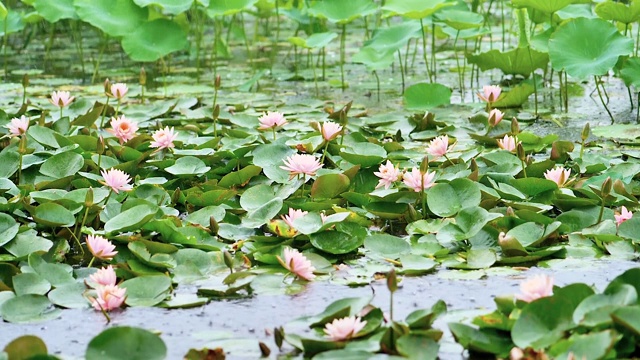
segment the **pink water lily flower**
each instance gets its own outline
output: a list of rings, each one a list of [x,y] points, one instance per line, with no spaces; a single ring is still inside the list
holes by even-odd
[[[553,295],[553,278],[545,274],[539,274],[525,281],[520,284],[520,294],[515,295],[516,299],[518,299],[526,302],[530,302],[543,297],[548,297]]]
[[[126,288],[121,288],[116,285],[106,285],[104,286],[100,286],[96,289],[97,297],[91,299],[92,306],[97,310],[102,311],[108,311],[119,308],[122,305],[126,298]]]
[[[544,173],[544,177],[549,180],[554,181],[559,187],[563,187],[567,182],[569,178],[571,173],[570,169],[565,169],[561,167],[557,167],[553,169],[548,170]]]
[[[334,319],[332,323],[327,323],[325,326],[324,333],[333,341],[341,341],[350,339],[356,336],[366,325],[367,321],[362,321],[358,316],[354,316],[350,317],[346,317],[339,319]]]
[[[309,260],[301,253],[297,249],[289,248],[284,248],[284,262],[278,256],[278,259],[285,268],[298,277],[309,281],[315,278],[315,275],[312,273],[316,270],[312,265],[310,260]]]
[[[624,222],[632,218],[633,214],[632,212],[627,210],[626,206],[622,206],[620,214],[616,214],[614,215],[616,222],[618,226],[622,224]]]
[[[128,183],[131,181],[130,176],[121,170],[112,168],[105,172],[102,169],[101,173],[104,179],[104,182],[101,181],[101,183],[109,187],[117,194],[121,191],[128,191],[132,190],[132,185]]]
[[[113,257],[119,252],[115,251],[115,246],[108,240],[101,236],[97,235],[88,235],[86,239],[86,243],[89,250],[95,258],[103,260],[109,260],[113,258]]]
[[[498,109],[492,109],[489,113],[488,120],[488,124],[493,127],[497,126],[502,120],[504,116],[504,113]]]
[[[115,135],[119,140],[120,144],[123,144],[136,136],[136,132],[138,129],[138,125],[127,118],[123,115],[116,118],[112,118],[110,122],[112,129],[107,129],[107,131]]]
[[[295,229],[294,225],[293,224],[294,220],[302,217],[309,213],[309,212],[298,209],[289,208],[288,214],[286,215],[282,215],[281,217],[290,228]]]
[[[408,171],[404,173],[403,177],[403,181],[408,187],[412,189],[416,192],[421,192],[419,191],[425,190],[435,185],[434,176],[435,178],[435,172],[431,172],[427,171],[426,173],[422,174],[419,169],[414,167],[410,172]]]
[[[488,103],[492,103],[496,101],[499,97],[501,93],[502,90],[501,90],[500,86],[494,85],[486,85],[488,86],[483,86],[483,94],[479,93],[477,94],[480,99]]]
[[[445,155],[449,149],[449,139],[447,135],[442,135],[430,141],[427,150],[428,153],[436,158]]]
[[[512,152],[516,151],[517,142],[518,144],[517,137],[513,136],[505,135],[503,139],[498,139],[497,141],[499,148]]]
[[[173,142],[177,137],[178,133],[174,133],[174,127],[169,128],[168,126],[163,129],[160,129],[154,132],[152,136],[154,140],[150,145],[150,147],[161,149],[174,148],[175,146]]]
[[[339,135],[343,128],[342,126],[334,122],[332,122],[328,121],[323,123],[321,128],[321,132],[323,137],[326,141],[330,141],[334,139]]]
[[[69,92],[67,91],[56,91],[52,92],[51,97],[49,100],[50,103],[61,108],[68,106],[75,98],[76,97],[71,96]]]
[[[124,83],[115,83],[111,85],[110,89],[110,93],[107,93],[107,96],[116,98],[116,99],[120,100],[126,95],[128,91],[128,86]]]
[[[263,130],[276,129],[281,127],[288,123],[285,118],[283,114],[279,112],[266,112],[262,116],[258,118],[259,124],[260,122],[259,130]]]
[[[112,266],[110,265],[98,270],[94,273],[89,276],[90,280],[99,285],[104,286],[111,285],[115,285],[117,280],[116,274]]]
[[[298,175],[301,174],[312,176],[316,175],[316,171],[320,169],[323,165],[316,158],[316,157],[310,154],[295,154],[282,161],[287,165],[279,168],[289,171],[290,175],[290,179],[292,179]]]
[[[374,172],[374,176],[375,175],[380,178],[378,185],[375,187],[378,188],[383,186],[387,189],[395,182],[399,180],[402,176],[402,172],[388,160],[385,164],[381,164],[378,172]]]
[[[27,130],[29,126],[29,119],[25,116],[23,115],[19,118],[13,118],[10,122],[6,127],[8,128],[11,135],[12,136],[19,136],[25,133],[26,133]]]

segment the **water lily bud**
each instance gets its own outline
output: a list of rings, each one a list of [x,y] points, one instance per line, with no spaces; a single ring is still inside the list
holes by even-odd
[[[24,88],[28,87],[30,80],[29,81],[29,76],[28,74],[24,74],[22,78],[22,85]]]
[[[581,133],[581,137],[582,141],[586,141],[590,134],[590,124],[588,123],[586,123],[583,128]]]
[[[177,204],[180,198],[181,194],[181,190],[179,187],[175,189],[171,197],[171,200],[172,204]]]
[[[406,220],[409,222],[418,221],[416,220],[422,219],[422,218],[415,209],[412,204],[409,204],[408,215],[406,215]]]
[[[269,357],[271,351],[267,345],[262,342],[259,342],[260,352],[261,350],[262,357]]]
[[[219,230],[219,226],[217,222],[213,216],[211,216],[210,219],[210,224],[209,228],[213,235],[217,235]]]
[[[429,163],[428,156],[424,156],[422,161],[420,165],[420,171],[422,174],[426,174],[428,170],[429,166]]]
[[[233,257],[227,250],[223,250],[223,257],[225,265],[230,269],[233,270],[234,265],[234,261]]]
[[[518,157],[521,161],[524,161],[526,157],[526,154],[524,149],[522,145],[523,144],[519,142],[516,146],[516,153]]]
[[[277,327],[275,328],[274,329],[274,338],[275,342],[280,350],[283,344],[284,336],[285,336],[283,327]]]
[[[102,154],[104,153],[105,148],[105,144],[103,136],[99,136],[97,140],[97,147],[96,152],[101,155]]]
[[[85,207],[89,207],[93,205],[94,195],[94,193],[92,187],[90,187],[86,194],[84,204]]]
[[[514,117],[513,116],[511,123],[511,133],[514,135],[516,135],[520,133],[520,128],[518,120]]]
[[[139,82],[142,86],[146,85],[147,77],[146,72],[144,67],[141,67],[140,73],[139,76]]]
[[[610,194],[613,184],[611,177],[607,177],[607,178],[603,183],[601,187],[601,194],[603,197]]]
[[[479,170],[479,168],[475,159],[476,158],[472,158],[470,164],[470,168],[471,172],[475,172]]]
[[[506,216],[511,217],[515,217],[515,213],[512,207],[510,206],[508,206],[506,212]]]
[[[213,110],[213,111],[212,115],[214,120],[217,119],[218,119],[220,112],[220,106],[217,104],[216,104]]]
[[[111,92],[111,83],[107,77],[104,82],[104,91],[107,96],[112,95]]]
[[[395,268],[392,268],[387,274],[386,278],[387,280],[387,286],[389,290],[392,294],[394,292],[398,289],[398,285],[397,276],[395,270]]]
[[[218,90],[221,88],[221,79],[220,75],[216,75],[215,79],[214,84],[215,89]]]

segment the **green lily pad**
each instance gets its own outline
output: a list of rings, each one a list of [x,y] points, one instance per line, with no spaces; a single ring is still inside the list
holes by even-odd
[[[135,230],[139,229],[156,215],[159,207],[147,204],[141,204],[124,211],[107,221],[104,226],[105,231],[109,233],[123,232],[131,230]]]
[[[60,153],[53,156],[46,160],[40,167],[40,173],[47,176],[57,179],[63,178],[68,176],[75,175],[84,165],[84,159],[81,155],[70,151]]]
[[[356,165],[360,165],[364,168],[380,164],[387,156],[387,153],[383,147],[369,142],[364,142],[362,143],[356,143],[342,150],[339,154],[347,161]]]
[[[47,298],[47,297],[40,295],[28,294],[26,295],[17,296],[4,301],[0,306],[0,316],[6,321],[14,323],[23,323],[21,324],[40,322],[57,318],[61,313],[60,309],[55,309]]]
[[[33,216],[34,220],[39,223],[47,226],[56,227],[69,227],[74,225],[76,221],[74,214],[63,206],[53,202],[49,202],[37,206],[34,211]]]
[[[168,294],[171,284],[171,280],[168,276],[162,275],[156,275],[154,276],[143,276],[127,280],[120,285],[122,287],[127,289],[125,303],[130,306],[154,306],[164,301]]]
[[[165,344],[159,336],[149,331],[143,329],[131,327],[112,327],[100,333],[89,342],[85,356],[86,360],[118,360],[122,359],[135,360],[162,360],[166,358],[167,354],[167,349]]]
[[[448,183],[439,183],[427,191],[427,203],[430,211],[441,217],[448,217],[457,214],[461,209],[480,205],[481,193],[479,188],[475,182],[464,178],[459,179],[455,179]]]

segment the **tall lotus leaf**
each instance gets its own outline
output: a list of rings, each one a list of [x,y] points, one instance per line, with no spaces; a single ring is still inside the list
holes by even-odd
[[[133,61],[150,62],[155,61],[171,53],[185,49],[189,46],[187,36],[183,29],[175,22],[165,19],[157,19],[143,24],[134,31],[122,39],[122,47]]]
[[[478,28],[482,26],[484,21],[484,17],[480,14],[469,11],[460,10],[454,9],[444,9],[436,15],[438,20],[457,30],[464,30],[469,29]]]
[[[315,2],[308,10],[309,14],[316,17],[325,18],[333,23],[344,24],[348,23],[358,18],[369,15],[375,12],[377,8],[373,1],[369,0],[351,0],[347,1],[339,0],[324,0]]]
[[[388,0],[382,8],[384,10],[391,12],[390,15],[401,15],[413,19],[421,19],[431,15],[442,8],[455,5],[453,3],[446,0]]]
[[[395,60],[395,50],[388,50],[386,51],[377,49],[373,47],[362,47],[359,52],[354,55],[351,59],[354,63],[361,63],[365,65],[370,70],[380,70],[385,69],[390,67]]]
[[[25,25],[21,14],[14,11],[10,11],[4,19],[0,19],[0,36],[4,36],[4,35],[18,32],[24,29]]]
[[[627,86],[633,86],[640,89],[640,58],[636,57],[633,57],[628,59],[624,62],[622,67],[620,71],[621,77],[624,81]]]
[[[601,18],[605,20],[612,20],[626,24],[630,24],[640,20],[640,1],[635,0],[631,2],[630,6],[628,6],[623,3],[614,2],[609,0],[598,4],[595,8],[595,13]]]
[[[579,2],[575,0],[512,0],[512,4],[517,7],[527,7],[547,13],[553,13],[571,4]]]
[[[190,9],[193,5],[193,1],[179,0],[133,0],[137,5],[141,7],[147,7],[153,5],[158,6],[162,8],[163,12],[171,15],[177,15],[186,11]]]
[[[516,48],[505,52],[502,52],[496,49],[477,54],[468,54],[467,57],[469,63],[477,65],[483,71],[494,69],[501,69],[505,75],[518,75],[529,76],[535,69],[545,69],[549,60],[549,55],[543,52],[540,52],[533,49],[521,48]]]
[[[0,1],[0,20],[3,20],[7,17],[8,11],[6,7],[3,3],[4,2]]]
[[[559,71],[563,69],[571,76],[582,81],[591,76],[605,74],[614,67],[620,56],[630,54],[634,48],[633,40],[620,34],[615,26],[603,19],[593,19],[580,18],[561,24],[552,35],[549,41],[549,54],[553,68]]]
[[[51,23],[54,23],[62,19],[77,19],[76,11],[73,4],[74,0],[58,0],[54,1],[48,0],[36,0],[33,5],[40,15],[46,20]]]
[[[207,11],[208,17],[214,18],[220,16],[226,16],[235,14],[247,9],[256,3],[259,0],[214,0],[210,2]]]
[[[395,51],[405,46],[408,41],[412,38],[420,37],[420,33],[421,26],[419,22],[415,21],[405,21],[405,22],[385,28],[379,29],[375,31],[371,39],[365,43],[366,47],[372,47],[379,50],[390,50]]]
[[[79,18],[84,21],[101,30],[108,35],[114,37],[121,37],[131,33],[139,27],[148,17],[148,9],[139,7],[131,0],[74,0],[74,5]],[[163,32],[160,34],[169,34]]]

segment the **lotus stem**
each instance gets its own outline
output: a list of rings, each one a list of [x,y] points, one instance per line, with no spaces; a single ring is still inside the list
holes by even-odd
[[[401,53],[399,49],[397,52],[398,56],[401,74],[402,88],[401,94],[404,94],[405,86],[405,80],[404,67],[402,61]]]
[[[606,195],[603,195],[601,199],[601,205],[598,217],[597,223],[599,223],[603,220],[602,219],[604,213],[605,201]]]
[[[615,123],[614,122],[614,118],[607,105],[603,97],[601,89],[600,91],[600,86],[604,86],[600,83],[600,77],[596,76],[594,76],[597,91],[602,104],[611,119],[611,124]]]
[[[5,18],[4,23],[3,44],[4,65],[4,76],[6,80],[8,77],[8,57],[7,55],[8,37],[7,31],[8,27],[8,20],[9,19]]]
[[[93,263],[95,260],[95,256],[93,256],[89,263],[87,267],[90,268],[91,268]]]
[[[60,110],[60,119],[62,119],[63,113],[63,108],[61,105]]]
[[[340,64],[341,78],[341,82],[342,90],[344,91],[346,87],[344,77],[344,66],[346,55],[346,24],[342,24],[342,31],[340,41]]]
[[[436,28],[435,21],[432,25],[431,42],[432,40],[431,47],[431,58],[432,62],[431,67],[433,74],[433,81],[437,81],[437,66],[435,52],[436,54],[436,35],[435,37]]]
[[[94,70],[91,81],[92,85],[94,83],[97,76],[101,60],[108,43],[109,36],[105,34],[103,46],[101,48],[98,57],[94,63]]]
[[[316,97],[319,97],[319,90],[317,78],[317,73],[316,64],[313,63],[313,57],[311,62],[311,66],[313,71],[314,80],[314,84],[316,95]],[[311,48],[310,50],[309,48],[309,52],[308,54],[312,57]]]
[[[629,86],[627,86],[627,91],[630,103],[631,110],[635,109],[634,108],[633,96],[631,92],[631,90]]]
[[[373,73],[376,79],[377,85],[377,101],[380,102],[380,80],[378,75],[376,71],[374,69]]]
[[[105,108],[103,108],[101,120],[100,127],[102,129],[104,125],[104,121],[106,114],[106,112],[108,108],[110,98],[108,96],[104,107]]]
[[[444,155],[444,156],[448,162],[452,165],[455,165],[449,157],[445,154]]]
[[[534,89],[534,103],[535,115],[537,118],[538,114],[538,95],[537,82],[535,74],[535,70],[533,71],[532,72],[532,77]],[[530,46],[527,47],[527,48],[531,65],[533,68],[533,59]]]
[[[454,55],[456,59],[456,65],[459,78],[459,83],[461,98],[463,102],[464,100],[464,92],[463,75],[464,69],[460,69],[460,63],[457,51],[457,42],[459,38],[460,30],[458,30],[455,37],[454,41],[453,46]]]

